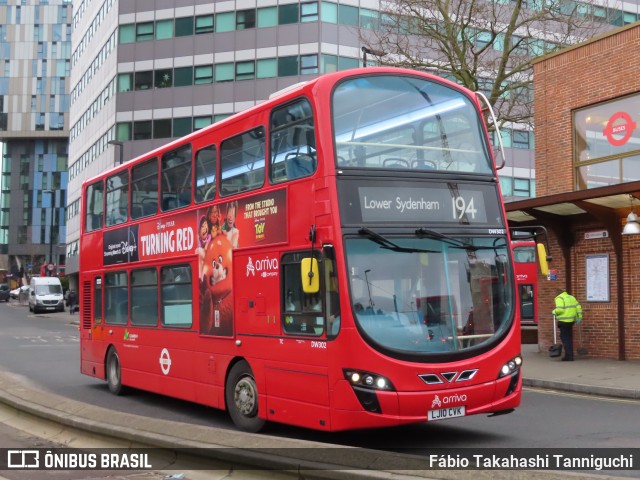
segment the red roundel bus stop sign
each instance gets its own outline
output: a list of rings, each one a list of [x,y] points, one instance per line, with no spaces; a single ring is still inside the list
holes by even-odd
[[[632,135],[633,131],[636,127],[636,123],[632,120],[630,115],[625,112],[617,112],[611,116],[603,132],[609,143],[615,146],[622,146],[628,142]]]

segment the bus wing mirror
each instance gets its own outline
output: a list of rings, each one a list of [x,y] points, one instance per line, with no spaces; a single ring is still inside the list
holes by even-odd
[[[303,292],[307,294],[313,294],[319,292],[319,285],[318,262],[316,258],[309,257],[301,259],[301,280]]]
[[[549,258],[546,251],[544,244],[538,242],[537,247],[538,261],[540,266],[540,270],[542,275],[547,276],[549,272],[548,262]]]

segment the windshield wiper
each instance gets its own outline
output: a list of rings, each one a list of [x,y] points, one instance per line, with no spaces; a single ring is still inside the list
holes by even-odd
[[[409,248],[400,246],[385,237],[370,229],[365,227],[361,227],[358,232],[360,235],[364,235],[369,237],[373,241],[378,244],[383,248],[399,252],[408,253],[438,253],[432,250]]]

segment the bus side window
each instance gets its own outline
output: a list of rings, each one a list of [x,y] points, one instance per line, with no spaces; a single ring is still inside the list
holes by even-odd
[[[129,172],[125,171],[107,178],[106,185],[106,226],[116,225],[125,222],[128,217],[128,208],[129,198],[128,194],[129,182]]]
[[[262,126],[230,138],[224,141],[221,146],[220,161],[221,176],[220,187],[221,195],[226,196],[245,191],[260,188],[264,185],[265,165],[265,151],[266,145],[265,130]]]
[[[102,277],[95,277],[94,284],[93,300],[94,302],[94,324],[102,323],[102,287]],[[86,299],[87,302],[90,299]]]
[[[133,168],[131,174],[131,218],[134,219],[156,214],[158,209],[158,166],[157,157]]]
[[[215,198],[216,182],[216,162],[217,158],[215,146],[211,145],[200,150],[196,153],[195,160],[195,169],[196,173],[195,186],[195,202],[199,203],[211,200]]]
[[[161,169],[161,177],[162,181],[161,185],[162,211],[167,211],[182,207],[191,204],[191,145],[189,144],[166,153],[162,156]]]
[[[104,319],[106,324],[126,324],[128,321],[128,281],[126,272],[115,272],[111,273],[105,273]]]
[[[272,183],[276,183],[312,175],[317,167],[315,133],[311,106],[307,100],[303,99],[273,111],[271,118],[270,165],[270,179]]]
[[[102,180],[101,180],[92,184],[87,187],[86,202],[86,214],[85,225],[88,232],[102,228],[103,213],[104,207],[104,186]]]

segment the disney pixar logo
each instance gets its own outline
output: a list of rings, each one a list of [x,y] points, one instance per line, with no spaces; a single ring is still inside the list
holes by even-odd
[[[625,112],[617,112],[611,116],[602,133],[613,146],[622,146],[628,142],[632,135],[636,127],[636,123],[632,120],[630,115]]]

